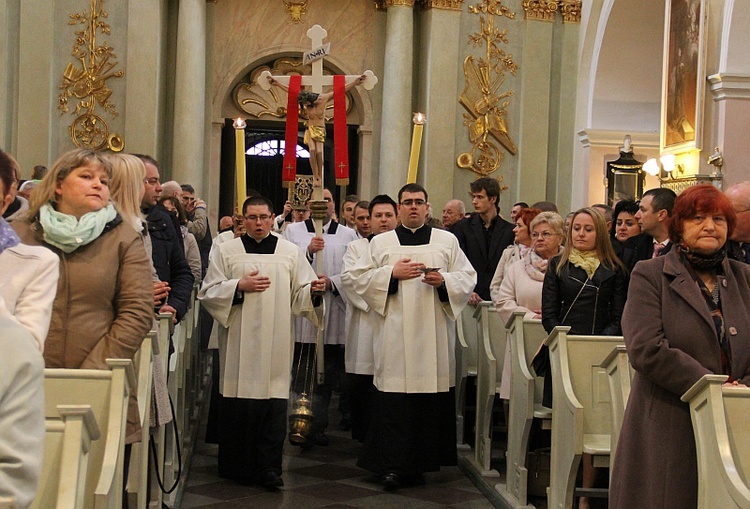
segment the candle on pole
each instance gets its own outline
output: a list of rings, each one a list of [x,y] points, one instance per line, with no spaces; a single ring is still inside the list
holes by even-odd
[[[423,128],[426,121],[425,114],[416,112],[413,117],[413,132],[410,157],[408,171],[407,184],[416,183],[417,173],[417,168],[419,160]]]
[[[244,211],[240,210],[245,199],[247,191],[246,178],[246,159],[245,136],[245,130],[246,124],[245,120],[241,118],[237,118],[234,122],[236,145],[236,181],[237,203],[237,210],[239,215],[243,215]]]

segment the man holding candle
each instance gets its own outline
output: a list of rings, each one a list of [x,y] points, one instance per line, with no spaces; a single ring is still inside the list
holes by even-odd
[[[398,214],[402,224],[394,230],[375,236],[366,252],[351,271],[353,289],[372,310],[383,317],[383,323],[373,339],[375,399],[373,421],[357,465],[380,475],[386,489],[393,490],[405,483],[420,483],[424,472],[439,470],[442,465],[456,465],[455,388],[455,337],[448,332],[465,306],[476,283],[476,273],[460,248],[456,236],[425,224],[428,203],[426,190],[418,184],[408,184],[399,191]]]

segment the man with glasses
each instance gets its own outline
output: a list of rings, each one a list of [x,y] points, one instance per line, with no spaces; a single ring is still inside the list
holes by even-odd
[[[373,421],[357,465],[381,476],[381,481],[387,490],[394,490],[403,485],[423,482],[422,472],[438,471],[442,465],[456,465],[455,384],[455,341],[449,330],[467,303],[476,283],[476,273],[452,233],[426,225],[427,193],[419,184],[407,184],[398,193],[400,225],[394,230],[374,236],[367,251],[352,270],[354,290],[372,310],[383,317],[383,324],[374,339],[374,383],[376,388]]]
[[[343,404],[340,408],[343,421],[348,417],[347,403],[348,399],[344,363],[346,305],[340,294],[343,259],[348,244],[357,238],[356,232],[332,218],[336,209],[332,194],[329,189],[324,189],[323,196],[328,205],[321,238],[316,236],[312,219],[289,224],[283,234],[284,238],[300,247],[307,256],[309,262],[316,268],[316,257],[322,256],[322,273],[317,275],[326,281],[325,291],[324,384],[316,385],[315,345],[318,331],[308,320],[298,319],[296,323],[296,340],[293,378],[294,382],[293,392],[298,393],[310,390],[310,383],[314,384],[313,397],[313,411],[315,418],[312,431],[305,446],[319,445],[323,446],[328,445],[328,439],[325,433],[328,426],[328,412],[332,390],[335,385],[340,385]]]
[[[151,156],[140,154],[134,154],[142,160],[146,169],[146,176],[144,180],[145,191],[142,199],[141,208],[148,224],[148,230],[152,248],[152,260],[159,279],[169,285],[169,293],[164,303],[157,308],[159,313],[171,313],[175,322],[181,320],[188,308],[190,300],[194,279],[184,253],[184,247],[176,217],[168,212],[159,201],[162,190],[160,179],[158,163]]]
[[[266,197],[257,196],[246,199],[243,206],[246,235],[215,245],[199,297],[205,307],[222,326],[228,328],[227,334],[219,341],[221,409],[219,420],[219,446],[218,467],[220,476],[244,483],[258,483],[271,492],[281,487],[282,450],[286,434],[286,416],[289,393],[289,374],[292,368],[293,315],[305,317],[313,323],[318,323],[313,307],[323,301],[312,293],[324,290],[326,281],[317,277],[300,249],[295,245],[271,233],[274,218],[272,204]]]
[[[731,203],[737,216],[736,223],[731,239],[727,243],[729,257],[746,263],[750,263],[750,181],[744,181],[728,188],[725,192]]]

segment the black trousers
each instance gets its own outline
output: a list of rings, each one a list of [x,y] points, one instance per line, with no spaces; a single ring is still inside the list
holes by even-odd
[[[281,474],[283,446],[286,434],[287,399],[247,399],[222,397],[219,424],[219,446],[218,467],[220,476],[244,482],[254,481],[261,474],[270,471]]]
[[[393,473],[404,476],[414,475],[439,470],[441,466],[457,465],[456,435],[455,390],[451,388],[448,392],[408,394],[400,393],[389,393],[376,390],[372,424],[358,461],[357,466],[378,474]]]
[[[372,408],[376,390],[373,384],[373,375],[366,375],[347,373],[351,405],[351,426],[352,438],[361,442],[365,441],[372,417]]]

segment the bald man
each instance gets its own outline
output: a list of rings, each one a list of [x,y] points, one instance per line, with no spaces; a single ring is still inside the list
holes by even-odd
[[[455,199],[451,199],[444,206],[442,214],[442,224],[445,229],[449,229],[457,222],[464,218],[465,210],[464,204],[461,200]]]

